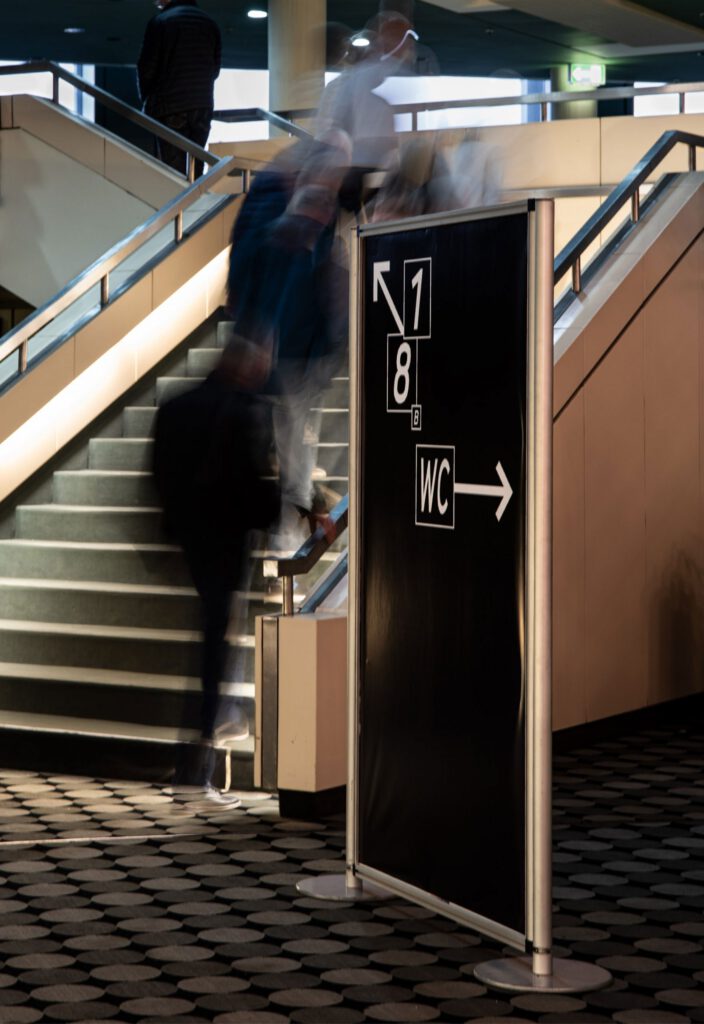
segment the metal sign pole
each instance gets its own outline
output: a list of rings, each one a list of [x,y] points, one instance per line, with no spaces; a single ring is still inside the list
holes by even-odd
[[[528,389],[528,435],[527,554],[526,578],[528,663],[527,738],[527,905],[528,938],[532,944],[532,956],[486,962],[474,968],[478,981],[497,989],[521,992],[573,993],[601,989],[611,982],[611,974],[600,967],[568,959],[555,959],[552,954],[552,725],[551,688],[552,600],[552,475],[553,289],[554,209],[552,200],[537,200],[530,221],[529,258]]]
[[[360,513],[362,502],[360,467],[361,443],[360,400],[362,383],[361,350],[361,307],[363,300],[360,275],[362,240],[356,228],[352,233],[350,253],[349,389],[350,411],[349,483],[350,502],[348,524],[349,551],[348,590],[348,616],[347,757],[348,765],[346,795],[346,873],[317,876],[300,881],[295,888],[302,894],[332,901],[377,901],[392,897],[388,891],[358,876],[356,872],[358,823],[357,804],[357,765],[359,726],[359,657],[358,612]]]

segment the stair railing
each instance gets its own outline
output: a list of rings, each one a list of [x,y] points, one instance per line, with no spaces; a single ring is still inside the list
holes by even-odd
[[[556,284],[570,269],[572,276],[572,291],[578,295],[582,289],[582,257],[587,248],[610,223],[627,202],[631,202],[631,220],[633,224],[639,220],[641,210],[640,189],[676,145],[683,144],[688,147],[688,168],[690,172],[696,170],[696,149],[704,146],[704,137],[677,130],[665,132],[634,167],[557,256],[554,262],[554,279]]]
[[[615,189],[611,192],[606,200],[554,260],[554,273],[556,282],[571,269],[573,292],[581,292],[581,258],[586,249],[607,226],[626,203],[631,202],[631,221],[636,224],[640,216],[640,188],[676,145],[683,144],[688,147],[690,172],[696,170],[696,149],[704,146],[704,136],[674,130],[665,132]],[[330,515],[333,526],[332,539],[328,539],[320,526],[292,557],[276,560],[276,575],[282,579],[283,599],[283,615],[292,615],[294,610],[293,591],[294,576],[307,573],[347,527],[348,507],[348,496],[344,496]],[[313,612],[347,573],[347,553],[343,551],[336,562],[320,581],[301,607],[301,611]]]
[[[563,91],[471,99],[420,101],[393,105],[394,113],[398,114],[411,113],[411,131],[418,131],[418,115],[422,113],[453,109],[468,109],[509,106],[537,106],[539,110],[539,121],[549,121],[551,107],[571,102],[587,100],[600,102],[629,100],[647,96],[678,95],[678,109],[679,114],[686,114],[686,95],[693,93],[704,92],[704,82],[689,83],[677,83],[660,86],[628,87],[603,87],[571,91]],[[232,122],[246,122],[264,118],[268,119],[271,112],[253,107],[214,111],[214,119]],[[310,118],[316,114],[315,108],[302,108],[276,112],[290,122],[298,118]]]
[[[294,576],[308,573],[326,553],[347,528],[349,500],[346,494],[336,505],[330,513],[328,529],[324,530],[320,525],[292,556],[275,560],[276,571],[272,574],[282,579],[283,615],[293,615],[294,609],[293,591],[294,587]],[[337,568],[338,576],[326,574],[325,584],[327,588],[316,593],[317,606],[346,573],[347,565],[345,558],[344,569]],[[302,610],[311,611],[315,609],[311,605],[314,595],[310,595]],[[342,564],[342,559],[337,560]]]
[[[313,137],[311,132],[281,114],[258,107],[238,108],[215,110],[213,114],[213,119],[227,123],[240,123],[258,120],[266,120],[273,126],[290,135],[303,139],[308,139]],[[315,115],[315,111],[311,111],[311,116]]]
[[[51,73],[52,77],[52,102],[59,106],[59,82],[63,81],[89,96],[105,107],[119,114],[127,120],[140,126],[152,134],[186,152],[186,181],[194,182],[196,160],[212,166],[217,164],[218,158],[193,142],[102,89],[50,61],[42,60],[0,67],[0,76],[24,74]]]

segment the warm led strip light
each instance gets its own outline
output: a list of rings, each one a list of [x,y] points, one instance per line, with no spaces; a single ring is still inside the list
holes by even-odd
[[[223,302],[229,248],[225,249],[56,395],[0,444],[0,502],[6,497],[163,358]]]

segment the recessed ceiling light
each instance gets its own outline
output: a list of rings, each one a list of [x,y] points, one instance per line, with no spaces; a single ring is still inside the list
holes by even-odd
[[[248,17],[255,20],[266,19],[268,15],[266,10],[256,8],[248,10],[247,14]]]
[[[359,35],[352,38],[352,45],[356,47],[361,48],[368,47],[370,44],[370,39],[363,35]]]
[[[63,30],[65,34],[80,34],[85,32],[85,28],[81,27],[67,27]]]

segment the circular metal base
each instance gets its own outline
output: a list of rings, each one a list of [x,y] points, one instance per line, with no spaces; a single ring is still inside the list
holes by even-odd
[[[613,979],[608,971],[595,965],[564,958],[553,958],[552,963],[553,973],[549,975],[535,975],[532,970],[532,957],[526,957],[489,961],[477,965],[474,970],[474,975],[477,980],[494,989],[516,992],[541,992],[555,994],[567,994],[592,991],[606,987]]]
[[[361,902],[362,901],[379,901],[392,898],[387,891],[367,881],[358,880],[358,884],[353,887],[348,887],[346,874],[329,874],[304,879],[296,884],[296,888],[300,894],[324,900]]]

